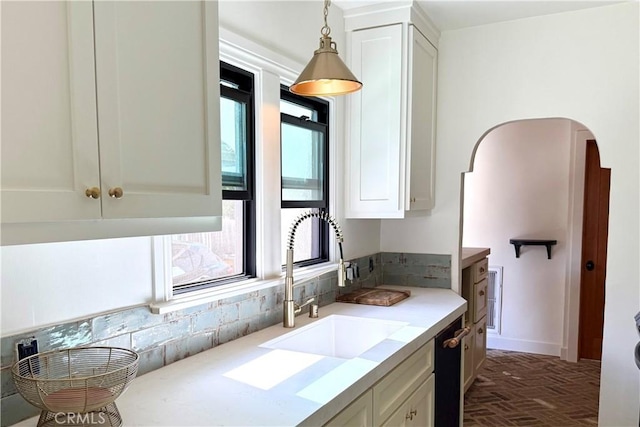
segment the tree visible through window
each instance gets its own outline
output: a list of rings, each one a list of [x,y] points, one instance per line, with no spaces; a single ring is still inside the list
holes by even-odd
[[[217,232],[182,234],[172,236],[172,278],[174,294],[213,286],[242,278],[255,276],[255,214],[254,191],[254,87],[252,74],[225,63],[221,63],[220,105],[221,131],[221,161],[223,197],[222,206],[222,230]]]

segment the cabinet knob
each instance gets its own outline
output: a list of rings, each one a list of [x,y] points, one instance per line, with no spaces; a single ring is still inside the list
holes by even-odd
[[[85,193],[86,197],[93,199],[98,199],[100,196],[100,189],[97,187],[92,187],[87,189],[86,189]]]
[[[465,344],[464,347],[465,350],[469,350],[469,348],[470,348],[468,344]]]
[[[484,296],[485,295],[485,291],[484,290],[480,290],[479,293],[480,296]]]
[[[479,328],[478,331],[479,334],[482,334],[484,332],[483,328]]]
[[[119,199],[123,197],[123,189],[120,187],[109,188],[109,196],[113,198]]]

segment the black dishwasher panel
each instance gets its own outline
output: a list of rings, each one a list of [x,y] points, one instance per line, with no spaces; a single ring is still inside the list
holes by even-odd
[[[436,336],[435,341],[435,409],[435,427],[458,427],[460,423],[461,373],[461,346],[460,344],[453,348],[445,347],[443,341],[455,337],[455,333],[462,328],[462,318],[460,317],[449,325]]]

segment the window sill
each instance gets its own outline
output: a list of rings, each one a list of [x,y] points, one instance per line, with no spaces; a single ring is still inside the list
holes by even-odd
[[[268,279],[249,279],[238,282],[231,283],[210,289],[195,291],[185,295],[177,296],[168,301],[156,302],[149,304],[149,308],[153,314],[163,314],[180,310],[251,292],[275,286],[284,286],[285,273],[283,272],[279,277]],[[304,281],[335,270],[338,263],[328,262],[312,266],[299,268],[294,270],[294,278],[298,281]]]

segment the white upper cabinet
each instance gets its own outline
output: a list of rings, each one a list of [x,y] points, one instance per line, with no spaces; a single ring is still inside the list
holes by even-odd
[[[101,178],[103,198],[103,218],[220,215],[220,191],[219,71],[216,2],[194,2],[96,1],[95,6],[95,33]],[[124,196],[120,199],[107,196],[114,188],[122,188]]]
[[[349,44],[348,58],[351,69],[363,83],[364,88],[348,97],[349,112],[346,151],[346,218],[403,218],[407,211],[425,211],[433,208],[435,199],[435,134],[437,67],[437,49],[411,21],[410,15],[402,22],[388,23],[370,12],[361,16],[346,16]],[[366,27],[368,21],[376,26]],[[397,17],[390,15],[391,21]]]
[[[3,2],[2,19],[2,244],[183,232],[216,228],[221,214],[218,34],[217,2],[86,2]],[[184,219],[199,216],[199,226],[183,226],[165,219]],[[130,218],[140,219],[139,223],[122,221]],[[79,220],[93,220],[90,225]]]
[[[401,150],[402,82],[402,24],[356,31],[351,34],[351,70],[363,83],[362,89],[350,96],[350,118],[347,127],[350,131],[347,143],[346,176],[347,184],[346,217],[358,218],[363,217],[376,217],[380,215],[397,216],[404,207],[400,205],[404,181],[400,182],[401,167],[403,163]]]
[[[433,208],[435,201],[435,137],[437,66],[437,49],[413,26],[408,26],[410,44],[409,53],[408,97],[407,104],[409,108],[408,115],[406,149],[406,179],[408,184],[405,190],[405,210],[425,210]]]
[[[2,3],[2,70],[1,193],[2,205],[1,218],[3,223],[86,219],[101,218],[100,202],[86,197],[85,190],[100,186],[97,127],[92,12],[91,2],[21,2],[15,1]]]

